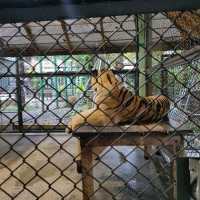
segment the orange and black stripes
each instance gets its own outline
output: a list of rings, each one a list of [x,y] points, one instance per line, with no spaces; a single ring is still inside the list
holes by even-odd
[[[170,104],[168,98],[162,95],[158,96],[152,96],[144,97],[136,96],[130,91],[126,87],[122,86],[111,70],[104,70],[99,72],[97,78],[93,79],[93,84],[95,84],[101,89],[97,90],[97,96],[102,96],[106,99],[103,102],[104,105],[106,105],[106,112],[111,112],[114,117],[116,116],[119,122],[120,123],[133,122],[140,123],[149,123],[156,122],[162,119],[166,118],[168,112],[170,108]],[[102,93],[98,93],[99,90]],[[98,103],[98,101],[95,102]]]

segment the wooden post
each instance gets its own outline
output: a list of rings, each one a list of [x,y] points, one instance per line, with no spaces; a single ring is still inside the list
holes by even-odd
[[[92,199],[89,197],[93,194],[94,190],[93,178],[92,161],[92,148],[84,144],[83,140],[81,140],[81,155],[82,173],[82,184],[83,196],[83,200],[87,200]]]
[[[176,166],[177,182],[177,200],[190,200],[190,179],[189,162],[189,158],[178,158],[176,162]]]

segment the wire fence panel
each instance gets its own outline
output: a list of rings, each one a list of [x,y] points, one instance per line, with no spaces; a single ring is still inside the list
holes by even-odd
[[[199,10],[177,11],[158,13],[102,17],[70,19],[21,23],[0,24],[0,149],[0,200],[18,199],[85,200],[94,199],[98,200],[107,199],[119,200],[176,199],[199,199],[200,179],[198,161],[200,154],[200,54],[200,20]]]

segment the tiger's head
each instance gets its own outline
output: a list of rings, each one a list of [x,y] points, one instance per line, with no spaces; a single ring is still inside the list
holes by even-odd
[[[112,70],[106,69],[102,69],[98,71],[96,70],[92,72],[91,85],[93,90],[97,93],[102,92],[106,93],[110,93],[114,92],[114,90],[118,89],[118,88],[120,84],[119,80],[116,77]]]
[[[112,70],[106,69],[102,69],[98,71],[93,71],[91,81],[91,85],[92,89],[96,92],[94,100],[97,106],[98,105],[99,107],[104,106],[110,106],[111,104],[114,105],[118,104],[119,88],[121,83],[120,82],[116,77]]]

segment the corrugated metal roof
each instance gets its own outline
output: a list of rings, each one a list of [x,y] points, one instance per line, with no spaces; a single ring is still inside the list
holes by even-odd
[[[100,17],[92,18],[71,19],[59,21],[58,20],[52,21],[33,22],[25,24],[21,23],[9,24],[2,24],[0,27],[0,56],[17,56],[21,55],[25,56],[32,55],[42,55],[67,54],[90,53],[121,52],[134,51],[136,48],[135,36],[136,38],[135,24],[134,15],[125,15],[121,16],[101,18]],[[180,32],[172,25],[171,21],[161,14],[157,14],[152,17],[152,40],[151,45],[154,45],[154,49],[169,49],[180,40]],[[162,35],[162,40],[160,39]]]

